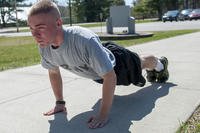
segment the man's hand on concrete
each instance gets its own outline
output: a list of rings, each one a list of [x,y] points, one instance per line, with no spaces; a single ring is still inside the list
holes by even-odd
[[[104,126],[108,123],[108,118],[101,118],[97,116],[93,116],[89,118],[88,123],[88,127],[92,129],[98,128],[102,128]]]
[[[49,111],[45,113],[43,113],[44,116],[48,116],[61,112],[67,113],[67,111],[65,105],[59,104],[57,104],[54,108]]]

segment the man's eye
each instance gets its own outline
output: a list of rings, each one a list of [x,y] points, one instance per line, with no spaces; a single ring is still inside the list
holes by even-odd
[[[45,30],[47,28],[43,27],[41,27],[37,29],[41,30]]]

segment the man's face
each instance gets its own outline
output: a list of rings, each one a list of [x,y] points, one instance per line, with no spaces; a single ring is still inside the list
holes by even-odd
[[[32,34],[35,39],[40,47],[45,47],[55,42],[55,40],[57,33],[58,28],[57,24],[57,20],[52,16],[48,14],[41,13],[41,14],[34,15],[29,17],[28,20],[28,24],[30,28]]]

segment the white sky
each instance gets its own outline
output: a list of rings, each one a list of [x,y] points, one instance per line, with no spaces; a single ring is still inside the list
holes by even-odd
[[[27,18],[27,15],[30,8],[26,7],[22,9],[25,11],[23,12],[19,12],[18,14],[18,18],[24,20],[28,19]],[[131,6],[132,5],[132,1],[134,0],[125,0],[126,4],[126,5],[130,5]],[[25,2],[29,4],[30,2],[33,3],[37,1],[38,0],[26,0]],[[65,4],[67,0],[59,0],[59,1],[62,5],[63,2]]]
[[[125,0],[126,5],[132,5],[133,0]],[[26,0],[28,4],[29,3],[32,2],[33,3],[37,1],[38,0]],[[61,1],[62,4],[63,2],[66,3],[65,1],[68,1],[66,0],[59,0],[57,1]]]
[[[125,0],[126,4],[127,5],[128,5],[132,6],[133,2],[133,0]]]

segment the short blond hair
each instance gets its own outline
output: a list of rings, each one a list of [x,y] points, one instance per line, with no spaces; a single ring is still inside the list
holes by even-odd
[[[32,8],[31,6],[30,10],[28,14],[28,17],[39,14],[43,13],[46,14],[44,13],[48,14],[52,14],[54,17],[59,18],[61,17],[61,15],[57,5],[53,2],[50,0],[39,0],[39,1],[32,5]]]

